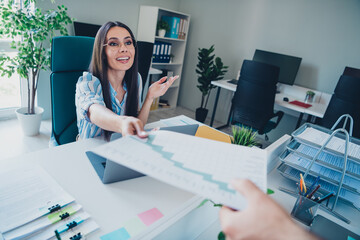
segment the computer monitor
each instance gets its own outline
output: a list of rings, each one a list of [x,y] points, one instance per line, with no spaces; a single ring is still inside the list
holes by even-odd
[[[74,27],[75,35],[78,36],[82,36],[95,37],[97,33],[98,30],[100,29],[101,25],[90,24],[86,23],[78,22],[75,21],[74,23]]]
[[[302,58],[286,55],[267,51],[261,50],[256,49],[253,58],[254,61],[257,61],[270,64],[276,66],[280,68],[279,78],[278,82],[290,85],[293,85],[301,62]]]

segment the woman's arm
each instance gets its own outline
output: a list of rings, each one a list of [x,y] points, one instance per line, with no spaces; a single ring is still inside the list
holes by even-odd
[[[164,77],[159,80],[159,81],[155,82],[150,86],[146,97],[142,107],[139,113],[138,117],[144,125],[147,123],[148,118],[150,110],[150,108],[154,99],[156,98],[164,95],[168,89],[179,76],[173,76],[175,77],[170,77],[167,82],[165,82],[167,78],[168,77]]]
[[[104,106],[97,104],[92,104],[89,108],[88,112],[88,116],[91,122],[105,130],[122,133],[123,136],[130,135],[137,135],[140,137],[146,137],[147,135],[143,128],[143,123],[138,118],[126,116],[120,116],[116,114]]]

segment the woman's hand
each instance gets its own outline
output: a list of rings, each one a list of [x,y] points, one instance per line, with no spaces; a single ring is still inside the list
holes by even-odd
[[[164,77],[162,78],[158,81],[153,83],[149,88],[146,98],[152,101],[156,98],[164,95],[168,89],[173,83],[175,80],[179,78],[178,74],[177,76],[171,77],[169,78],[167,82],[165,82],[167,78],[168,77]]]
[[[133,117],[124,116],[121,122],[121,125],[120,125],[122,136],[135,135],[139,136],[139,137],[143,138],[147,137],[148,134],[143,130],[143,124],[141,120],[137,118]]]

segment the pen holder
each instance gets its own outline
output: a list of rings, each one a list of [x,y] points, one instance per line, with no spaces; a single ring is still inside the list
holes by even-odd
[[[304,224],[309,226],[313,220],[319,207],[319,203],[315,202],[310,199],[305,197],[306,196],[299,195],[295,204],[292,210],[291,215],[292,216]]]

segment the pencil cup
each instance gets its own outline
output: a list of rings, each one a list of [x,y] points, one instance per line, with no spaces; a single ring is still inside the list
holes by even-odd
[[[308,225],[309,226],[313,220],[319,207],[319,203],[315,202],[310,199],[305,197],[305,196],[300,195],[297,199],[293,209],[292,208],[291,216],[292,216],[304,224]]]

